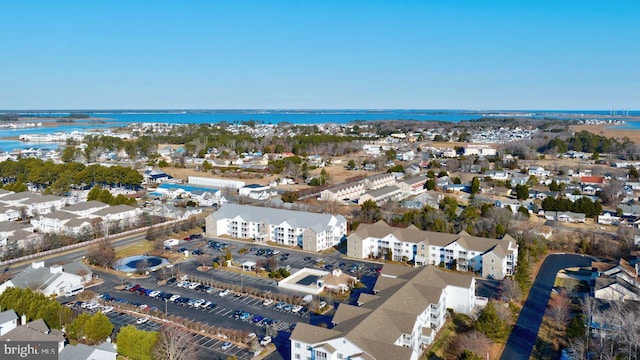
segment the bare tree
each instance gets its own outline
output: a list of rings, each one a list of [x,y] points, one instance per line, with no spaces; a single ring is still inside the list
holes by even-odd
[[[622,181],[613,180],[604,186],[600,194],[601,199],[605,205],[617,205],[620,199],[623,195],[623,191],[622,191],[624,184]]]
[[[564,291],[562,291],[556,294],[552,294],[547,312],[548,314],[553,320],[559,329],[562,329],[566,325],[570,318],[570,309],[571,303],[568,297]]]
[[[455,349],[457,354],[461,354],[465,349],[474,353],[479,356],[484,356],[489,350],[492,344],[491,340],[484,334],[476,330],[472,330],[461,334],[456,337],[455,344]]]
[[[637,232],[634,228],[630,227],[622,226],[618,226],[616,234],[618,240],[624,244],[629,251],[633,250],[635,246],[635,237]]]
[[[516,280],[509,278],[505,278],[502,282],[500,287],[500,291],[503,297],[505,297],[509,300],[521,300],[522,296],[522,291]]]
[[[102,266],[106,268],[112,264],[115,259],[115,250],[111,243],[106,239],[100,241],[94,246],[89,249],[88,254],[88,259],[91,264],[98,265]]]
[[[193,335],[189,332],[176,325],[167,325],[162,326],[159,332],[158,339],[154,347],[153,351],[155,358],[171,360],[188,360],[195,359],[197,354],[198,349],[196,344],[193,340]]]

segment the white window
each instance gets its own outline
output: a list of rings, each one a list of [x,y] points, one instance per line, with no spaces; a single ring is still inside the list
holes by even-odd
[[[295,348],[299,349],[300,347],[301,349],[301,344],[299,342],[295,342]]]
[[[296,360],[300,360],[301,359],[301,355],[300,354],[296,354],[295,357]]]
[[[316,355],[315,359],[318,360],[327,360],[327,353],[319,351],[316,351]]]

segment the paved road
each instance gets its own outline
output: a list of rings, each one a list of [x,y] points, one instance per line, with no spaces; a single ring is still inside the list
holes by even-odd
[[[545,259],[535,280],[523,308],[507,343],[501,359],[505,360],[522,359],[529,359],[537,337],[538,330],[541,324],[556,276],[558,271],[565,268],[590,266],[591,262],[591,258],[584,256],[572,254],[555,254],[549,256]]]

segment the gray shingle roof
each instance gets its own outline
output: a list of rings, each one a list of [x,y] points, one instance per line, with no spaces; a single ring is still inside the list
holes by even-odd
[[[217,211],[210,215],[215,219],[234,218],[238,216],[248,222],[257,222],[264,221],[268,223],[276,225],[286,222],[291,226],[297,228],[311,228],[318,232],[324,230],[334,216],[330,214],[312,213],[308,212],[251,206],[247,205],[225,204]],[[340,215],[335,216],[338,223],[346,222],[346,219]]]
[[[299,323],[290,338],[312,344],[317,344],[327,340],[344,337],[358,346],[372,359],[388,359],[411,358],[411,349],[392,344],[403,334],[411,333],[417,318],[429,305],[438,303],[444,289],[449,285],[460,287],[469,288],[473,280],[472,275],[442,271],[431,265],[420,268],[404,267],[406,271],[400,271],[400,265],[393,266],[385,265],[382,272],[393,273],[395,278],[382,276],[378,278],[375,288],[380,291],[378,296],[366,295],[361,307],[343,304],[338,307],[333,322],[338,324],[331,330],[305,324]]]
[[[122,204],[120,205],[110,206],[110,207],[94,212],[93,214],[97,216],[105,216],[111,214],[116,214],[131,211],[137,208],[127,205]]]
[[[114,353],[115,354],[116,352],[112,344],[106,342],[95,346],[90,346],[83,344],[79,343],[75,345],[66,345],[63,349],[59,354],[59,360],[79,360],[94,359],[90,357],[93,352],[97,349]]]
[[[70,212],[86,211],[87,210],[94,209],[98,209],[106,207],[110,206],[109,205],[99,201],[92,200],[87,202],[82,202],[72,205],[63,208],[62,210]]]
[[[11,309],[1,312],[0,313],[0,324],[3,324],[18,319],[18,316],[13,309]]]

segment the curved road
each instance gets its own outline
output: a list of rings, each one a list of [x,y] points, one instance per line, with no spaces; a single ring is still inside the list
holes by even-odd
[[[513,330],[510,335],[504,351],[501,358],[502,360],[525,359],[529,359],[537,337],[538,330],[542,321],[555,279],[558,271],[565,268],[590,266],[592,259],[587,256],[572,254],[554,254],[548,256],[544,261],[535,280]]]

